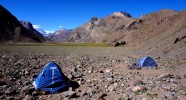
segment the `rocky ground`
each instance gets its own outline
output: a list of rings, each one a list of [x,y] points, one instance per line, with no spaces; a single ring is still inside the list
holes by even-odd
[[[181,64],[173,63],[167,60],[164,60],[159,57],[155,57],[155,59],[159,65],[157,69],[151,69],[147,68],[138,70],[136,69],[131,70],[129,67],[131,65],[140,57],[134,54],[133,52],[127,49],[120,48],[106,47],[60,47],[50,46],[52,47],[42,46],[1,46],[0,49],[0,100],[11,100],[15,99],[17,100],[21,99],[28,100],[36,99],[45,100],[60,100],[64,99],[81,100],[134,100],[186,100],[186,62],[184,59]],[[61,67],[63,72],[70,80],[78,83],[80,87],[74,88],[70,87],[68,91],[66,91],[54,94],[47,94],[39,92],[34,90],[32,83],[37,75],[42,69],[49,61],[54,61]]]

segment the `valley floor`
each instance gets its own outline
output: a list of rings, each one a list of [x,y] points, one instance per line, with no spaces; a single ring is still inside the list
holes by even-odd
[[[136,69],[129,69],[129,65],[130,66],[137,61],[138,57],[147,56],[143,54],[140,55],[134,50],[130,48],[120,47],[99,47],[73,46],[0,46],[0,99],[22,99],[29,100],[33,99],[48,100],[60,100],[64,99],[81,100],[93,100],[91,99],[100,100],[143,100],[162,100],[166,99],[171,100],[186,100],[186,60],[184,59],[178,62],[174,62],[170,59],[163,59],[163,57],[153,57],[158,64],[158,69],[151,69],[147,68],[138,70]],[[55,94],[46,94],[48,95],[37,93],[33,88],[32,83],[37,75],[48,62],[55,61],[61,68],[63,72],[70,80],[78,83],[79,87],[72,90],[62,92]]]

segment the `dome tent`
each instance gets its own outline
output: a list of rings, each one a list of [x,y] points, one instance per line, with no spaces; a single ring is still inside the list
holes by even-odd
[[[145,58],[141,58],[137,61],[136,66],[137,67],[157,67],[158,66],[154,60],[150,57],[143,57]]]
[[[55,62],[51,62],[47,64],[38,75],[34,81],[33,84],[34,85],[36,90],[43,90],[47,92],[54,93],[64,90],[68,87],[67,80],[66,76],[62,73],[61,69]]]

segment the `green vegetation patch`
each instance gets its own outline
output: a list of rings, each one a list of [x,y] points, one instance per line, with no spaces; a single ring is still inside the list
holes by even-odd
[[[186,86],[182,86],[180,89],[180,91],[182,91],[186,93]]]
[[[139,90],[133,93],[137,94],[135,95],[139,95],[147,92],[149,90],[146,88],[141,89],[143,90]]]
[[[148,92],[147,95],[150,99],[152,99],[157,98],[157,94],[152,92]]]
[[[101,47],[107,47],[110,45],[106,43],[12,43],[10,44],[0,44],[3,46],[86,46]]]
[[[116,99],[119,100],[124,100],[125,99],[124,96],[120,96]]]

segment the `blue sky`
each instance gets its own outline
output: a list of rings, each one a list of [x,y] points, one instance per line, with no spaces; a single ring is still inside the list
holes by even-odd
[[[0,4],[10,11],[10,12],[18,18],[18,20],[23,20],[30,21],[35,27],[39,27],[47,32],[59,30],[61,28],[73,29],[83,24],[88,21],[93,17],[95,16],[101,18],[105,17],[117,11],[124,11],[130,13],[133,17],[138,18],[143,14],[147,14],[151,12],[156,12],[161,9],[170,9],[178,11],[186,10],[186,0],[0,0]]]

